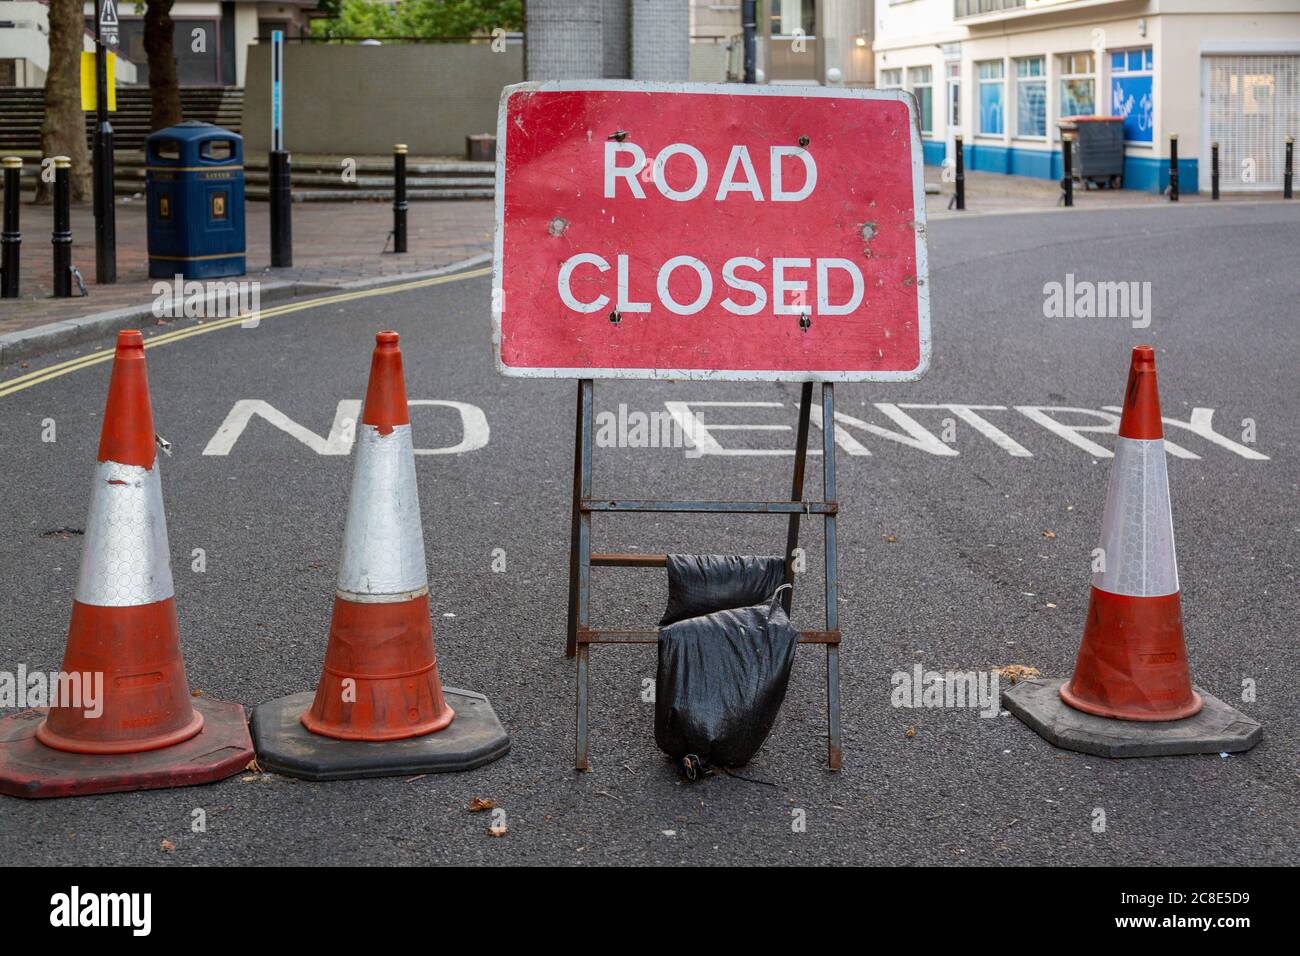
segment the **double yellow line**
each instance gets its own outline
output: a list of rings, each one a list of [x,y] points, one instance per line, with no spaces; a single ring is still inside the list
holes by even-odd
[[[146,349],[167,345],[194,336],[208,333],[252,321],[259,321],[278,316],[313,308],[402,292],[490,275],[492,268],[484,267],[479,269],[388,286],[322,297],[262,310],[256,313],[229,317],[146,338],[144,344]],[[41,383],[112,359],[116,349],[108,348],[37,370],[0,383],[0,398]]]

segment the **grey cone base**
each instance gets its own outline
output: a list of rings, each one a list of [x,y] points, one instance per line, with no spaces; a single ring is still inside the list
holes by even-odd
[[[457,715],[449,726],[432,734],[393,741],[373,742],[340,740],[312,733],[303,726],[299,718],[313,704],[314,692],[295,694],[259,705],[253,712],[252,733],[258,760],[264,770],[312,781],[320,781],[463,771],[482,766],[507,754],[511,741],[486,697],[468,690],[444,687],[444,698]]]
[[[1066,705],[1058,693],[1065,680],[1038,680],[1021,680],[1001,693],[1003,706],[1051,744],[1064,749],[1109,758],[1142,757],[1247,751],[1262,739],[1263,725],[1198,687],[1194,687],[1205,703],[1199,714],[1178,721],[1148,722],[1104,718],[1082,712]]]

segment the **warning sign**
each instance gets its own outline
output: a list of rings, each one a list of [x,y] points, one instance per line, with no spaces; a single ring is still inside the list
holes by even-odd
[[[494,309],[494,336],[500,372],[512,376],[823,381],[913,380],[927,370],[930,343],[922,154],[911,98],[898,91],[579,81],[519,84],[505,89],[499,114]]]
[[[111,46],[117,46],[119,42],[119,21],[116,6],[116,0],[101,0],[102,4],[99,21],[100,35],[106,45]]]

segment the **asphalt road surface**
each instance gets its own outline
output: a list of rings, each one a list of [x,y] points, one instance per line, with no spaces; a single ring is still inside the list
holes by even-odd
[[[642,682],[655,676],[653,647],[596,647],[592,653],[591,772],[573,771],[573,664],[563,656],[574,383],[500,379],[492,368],[488,278],[480,276],[322,305],[173,341],[147,351],[157,431],[173,444],[162,470],[182,639],[191,687],[247,705],[315,687],[324,651],[351,467],[346,440],[327,440],[340,403],[362,399],[375,330],[401,332],[409,397],[481,409],[490,431],[485,445],[473,411],[439,403],[412,409],[417,446],[437,450],[470,439],[473,450],[417,458],[435,630],[443,683],[487,693],[514,737],[511,753],[469,774],[314,784],[251,772],[211,786],[47,801],[0,798],[0,857],[10,864],[547,863],[1227,864],[1300,862],[1298,565],[1300,204],[1268,203],[978,217],[931,224],[934,366],[921,383],[838,387],[845,434],[839,457],[844,771],[825,770],[823,651],[802,646],[781,721],[746,774],[770,785],[719,776],[688,785],[656,750]],[[1207,407],[1223,444],[1174,425],[1166,433],[1190,455],[1169,460],[1189,657],[1195,682],[1264,723],[1264,741],[1250,753],[1111,761],[1055,750],[1012,716],[891,705],[891,674],[1025,665],[1065,677],[1079,645],[1105,493],[1110,434],[1052,430],[1043,421],[1106,426],[1098,410],[1121,403],[1130,346],[1155,345],[1165,414],[1182,422]],[[0,518],[0,668],[57,669],[62,655],[109,369],[103,362],[5,392],[7,381],[87,353],[84,347],[7,369],[0,384],[0,463],[9,502]],[[594,489],[612,497],[783,497],[787,492],[798,385],[597,382],[596,410],[654,411],[681,402],[705,423],[779,427],[710,431],[720,448],[778,453],[686,456],[680,448],[597,448]],[[772,517],[663,518],[596,516],[596,550],[771,552],[781,550],[785,522]],[[1044,318],[1044,286],[1077,280],[1150,282],[1150,328],[1135,329],[1127,318]],[[659,571],[595,570],[593,624],[650,626],[666,598]],[[796,597],[796,624],[820,626],[821,524],[806,521],[807,571]],[[220,431],[238,401],[262,401],[300,427],[299,438],[256,414],[240,434]],[[1007,438],[983,434],[953,410],[895,405],[996,405],[978,413]],[[479,796],[506,810],[507,836],[489,837],[487,816],[465,810]],[[149,335],[201,328],[181,319]],[[206,810],[206,831],[191,828],[197,808]],[[780,403],[699,407],[698,402]],[[53,418],[57,441],[41,441]]]

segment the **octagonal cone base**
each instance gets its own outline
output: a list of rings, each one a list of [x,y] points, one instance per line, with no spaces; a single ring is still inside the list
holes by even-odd
[[[0,793],[27,798],[59,797],[187,786],[218,781],[242,771],[255,756],[242,704],[197,697],[191,704],[204,718],[203,729],[195,737],[165,748],[130,754],[101,755],[66,752],[45,746],[34,736],[46,713],[45,708],[23,711],[0,720]]]
[[[1064,703],[1059,693],[1064,680],[1022,680],[1001,693],[1003,706],[1053,745],[1073,751],[1105,757],[1140,757],[1246,751],[1262,740],[1262,725],[1199,688],[1194,689],[1205,702],[1201,712],[1181,720],[1152,722],[1104,718],[1078,711]]]
[[[311,733],[301,724],[301,715],[312,706],[315,692],[306,692],[277,699],[255,707],[252,720],[252,732],[260,764],[265,770],[308,780],[317,781],[461,771],[477,768],[507,754],[511,741],[486,697],[468,690],[443,687],[444,697],[457,716],[445,729],[421,736],[382,742],[342,740]]]

